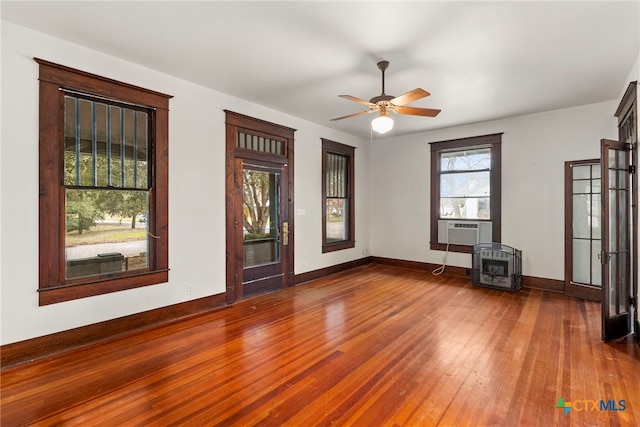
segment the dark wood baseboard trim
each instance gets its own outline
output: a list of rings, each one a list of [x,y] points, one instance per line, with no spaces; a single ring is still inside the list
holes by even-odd
[[[403,260],[383,257],[376,257],[372,257],[372,263],[377,264],[402,268],[425,271],[433,271],[442,266],[436,264],[414,261]],[[462,267],[452,266],[447,266],[442,274],[448,276],[466,278],[470,278],[471,269]]]
[[[537,289],[555,292],[564,293],[565,287],[564,281],[555,279],[543,278],[531,276],[526,276],[522,275],[522,287]]]
[[[0,370],[9,367],[39,359],[43,359],[63,352],[121,337],[126,334],[138,332],[169,324],[225,305],[225,293],[211,296],[118,318],[55,333],[18,342],[4,345],[0,347]]]
[[[357,267],[372,264],[372,256],[359,259],[327,267],[320,269],[295,275],[295,285],[297,285],[321,278]]]
[[[372,263],[410,269],[428,271],[432,271],[442,266],[440,265],[415,261],[411,261],[388,258],[378,257],[373,256],[371,259]],[[535,277],[533,276],[522,276],[522,287],[544,290],[563,293],[564,291],[564,281],[560,280]],[[446,266],[443,275],[470,279],[471,269],[462,267],[452,266]]]

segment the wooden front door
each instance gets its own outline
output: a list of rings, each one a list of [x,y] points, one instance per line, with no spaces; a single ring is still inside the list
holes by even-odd
[[[226,299],[228,303],[253,295],[283,288],[294,284],[293,260],[294,256],[293,245],[294,238],[293,213],[293,129],[234,113],[226,111],[226,261]]]

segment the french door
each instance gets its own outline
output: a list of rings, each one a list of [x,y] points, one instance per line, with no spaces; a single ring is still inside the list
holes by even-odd
[[[604,139],[601,142],[602,196],[602,338],[605,341],[628,335],[632,330],[632,319],[630,311],[630,305],[632,293],[631,268],[631,239],[630,204],[631,182],[629,169],[630,165],[630,147],[628,143]]]
[[[597,301],[601,301],[602,290],[601,255],[602,250],[601,237],[601,165],[598,159],[565,162],[565,295]]]

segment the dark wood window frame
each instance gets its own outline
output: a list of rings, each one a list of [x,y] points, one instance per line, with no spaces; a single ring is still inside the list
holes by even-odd
[[[160,283],[168,282],[168,109],[170,96],[39,59],[33,58],[39,65],[39,299],[39,305],[45,305]],[[149,267],[145,269],[73,279],[65,279],[64,235],[65,231],[64,182],[64,90],[77,92],[115,102],[143,106],[151,110],[151,139],[150,156],[152,183],[149,198],[149,232],[155,237],[149,240]]]
[[[491,188],[490,201],[490,221],[492,225],[492,242],[501,242],[501,145],[502,133],[434,142],[430,143],[431,150],[430,185],[431,198],[430,203],[431,214],[430,225],[430,234],[431,238],[430,249],[443,251],[447,250],[453,252],[472,253],[472,246],[438,243],[438,220],[447,218],[440,218],[440,209],[439,205],[440,193],[440,153],[455,150],[461,150],[465,148],[479,148],[483,146],[491,147],[491,165],[490,184]],[[463,222],[467,220],[459,220]]]
[[[355,247],[355,205],[354,196],[355,148],[341,143],[322,138],[322,144],[322,253],[331,252]],[[347,239],[335,242],[328,242],[326,225],[327,223],[326,202],[327,196],[326,179],[327,165],[327,156],[328,152],[347,157],[347,182],[346,186],[347,192],[348,221],[347,228]]]

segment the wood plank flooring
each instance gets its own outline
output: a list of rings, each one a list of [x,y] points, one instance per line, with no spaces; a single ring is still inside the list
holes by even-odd
[[[5,369],[1,374],[1,426],[41,425],[122,426],[252,426],[331,426],[551,426],[555,425],[640,426],[640,350],[630,337],[611,343],[600,342],[600,304],[529,288],[516,293],[473,287],[468,280],[373,264],[282,291],[256,297],[193,318],[32,363]],[[573,409],[555,408],[560,397]]]

